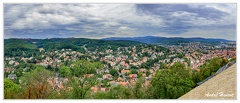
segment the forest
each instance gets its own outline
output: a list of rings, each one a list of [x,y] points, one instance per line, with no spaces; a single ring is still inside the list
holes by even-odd
[[[111,40],[99,40],[95,39],[77,38],[60,38],[42,39],[17,39],[13,38],[11,39],[5,39],[4,42],[4,56],[18,56],[22,55],[22,51],[27,51],[30,53],[38,51],[38,48],[44,48],[46,52],[47,51],[59,50],[64,48],[65,49],[72,49],[72,50],[84,53],[86,52],[83,47],[85,45],[88,49],[89,51],[93,51],[97,48],[99,52],[100,51],[104,49],[110,48],[113,50],[117,50],[118,47],[126,47],[130,46],[143,44],[143,43],[132,41],[127,41],[121,40],[117,41]]]

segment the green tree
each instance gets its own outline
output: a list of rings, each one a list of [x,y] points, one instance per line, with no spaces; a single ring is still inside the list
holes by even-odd
[[[49,95],[54,91],[48,81],[49,78],[53,77],[53,73],[51,71],[47,70],[43,67],[41,66],[37,66],[37,68],[35,70],[28,72],[23,75],[21,79],[21,83],[20,84],[23,89],[23,98],[30,99],[44,99],[48,98]]]
[[[200,78],[199,81],[195,81],[198,82],[199,82],[203,80],[213,74],[219,69],[228,63],[228,60],[227,60],[223,58],[214,58],[211,60],[207,63],[206,63],[200,67],[200,72],[199,72],[200,74],[196,76],[200,76],[197,78]]]
[[[137,77],[140,78],[141,78],[143,73],[139,72]]]
[[[185,69],[185,65],[180,63],[181,62],[178,62],[176,63],[168,69],[160,70],[162,71],[157,71],[153,78],[153,79],[151,82],[151,86],[150,91],[152,92],[152,96],[153,98],[170,99],[174,99],[178,98],[192,89],[195,85],[193,81],[191,80],[191,76],[190,72],[186,67]]]
[[[131,93],[131,89],[124,87],[120,85],[116,86],[114,86],[109,90],[111,91],[105,92],[98,92],[93,95],[92,98],[97,99],[128,99],[132,98]]]
[[[183,58],[184,56],[184,54],[180,53],[178,54],[174,57]]]
[[[109,73],[113,76],[118,76],[118,74],[117,70],[113,69],[109,70]]]
[[[76,62],[74,67],[73,68],[73,74],[78,77],[80,77],[84,75],[85,74],[96,74],[96,68],[100,68],[103,66],[97,63],[95,64],[94,62],[90,62],[86,60],[81,60],[77,62]]]
[[[143,88],[143,84],[144,80],[143,78],[139,78],[134,86],[132,90],[133,98],[139,99],[144,98],[145,88]]]
[[[59,69],[59,73],[61,77],[70,77],[72,74],[72,72],[70,68],[66,66],[64,66]]]
[[[74,67],[73,68],[74,75],[78,77],[79,78],[71,79],[69,83],[71,87],[72,85],[71,98],[77,99],[81,99],[86,98],[87,94],[90,92],[90,88],[93,86],[94,86],[100,82],[98,81],[97,80],[96,76],[90,77],[83,76],[86,74],[92,74],[96,73],[95,67],[96,68],[101,68],[102,66],[101,64],[93,62],[90,62],[85,60],[81,60],[77,62],[76,62]]]
[[[4,98],[7,99],[11,99],[18,98],[18,95],[20,91],[20,89],[19,85],[15,84],[14,82],[7,78],[4,78]]]
[[[130,70],[131,74],[137,74],[138,72],[137,73],[136,69],[132,69]]]
[[[146,72],[146,76],[148,77],[150,75],[150,71],[148,69]]]
[[[167,64],[163,63],[160,64],[160,69],[167,69],[168,68]]]
[[[95,85],[98,84],[97,78],[95,77],[79,77],[81,78],[76,78],[71,80],[70,83],[73,89],[72,88],[71,94],[71,98],[74,99],[82,99],[86,98],[87,93],[91,92],[90,91],[90,88]]]

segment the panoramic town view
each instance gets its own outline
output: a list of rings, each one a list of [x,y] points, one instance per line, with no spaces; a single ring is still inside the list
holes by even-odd
[[[204,86],[207,82],[228,70],[235,64],[236,60],[236,4],[4,4],[4,99],[177,99],[181,97],[200,86]],[[235,94],[226,93],[218,96],[235,97]],[[233,82],[233,88],[236,93],[236,82]]]

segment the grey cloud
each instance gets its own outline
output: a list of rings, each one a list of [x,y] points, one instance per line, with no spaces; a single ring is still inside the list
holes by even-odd
[[[137,6],[138,8],[139,9],[145,12],[150,13],[161,16],[161,17],[165,17],[167,15],[171,15],[169,14],[173,13],[177,11],[184,11],[197,14],[198,17],[201,17],[209,19],[220,19],[224,16],[228,15],[228,13],[220,11],[214,8],[208,7],[207,7],[204,5],[197,5],[194,7],[189,6],[195,4],[146,4],[148,5],[142,4],[141,6],[141,4]]]
[[[236,20],[236,14],[234,14],[236,8],[230,4],[226,5],[218,4],[211,5],[207,4],[147,4],[79,4],[4,4],[4,29],[6,37],[37,37],[41,38],[59,36],[64,37],[95,37],[97,38],[115,36],[138,36],[153,35],[161,33],[164,33],[168,35],[180,35],[189,32],[193,29],[207,30],[203,28],[230,28],[228,29],[236,28],[236,22],[233,20]]]

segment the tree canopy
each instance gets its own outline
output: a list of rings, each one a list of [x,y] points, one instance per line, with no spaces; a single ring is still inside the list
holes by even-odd
[[[71,67],[64,66],[60,68],[59,72],[61,77],[68,77],[72,76],[72,72],[70,68]]]
[[[152,94],[153,98],[166,99],[175,99],[181,96],[191,90],[195,85],[193,81],[191,79],[190,70],[187,69],[184,64],[182,64],[179,62],[177,62],[169,68],[164,70],[157,71],[153,78],[153,79],[151,82],[151,87],[149,88]]]

